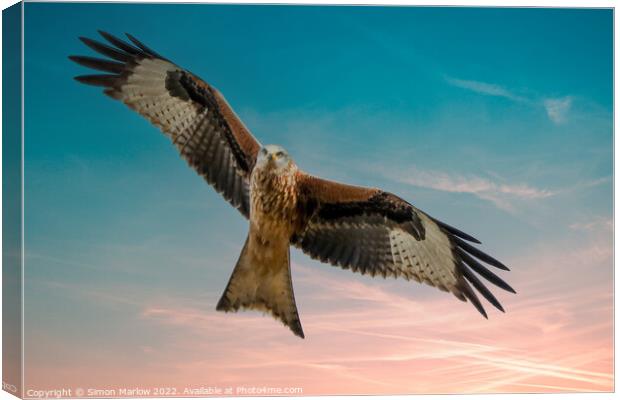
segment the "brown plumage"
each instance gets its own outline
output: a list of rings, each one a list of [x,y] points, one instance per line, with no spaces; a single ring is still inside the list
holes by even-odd
[[[280,146],[261,146],[234,112],[219,91],[190,72],[172,63],[129,35],[130,44],[107,33],[99,32],[110,45],[86,38],[79,38],[88,46],[108,59],[80,56],[69,57],[77,63],[106,74],[76,76],[81,83],[103,87],[105,94],[124,103],[160,128],[171,140],[186,161],[249,220],[249,234],[228,284],[217,306],[217,310],[229,312],[245,308],[268,312],[288,326],[297,336],[304,337],[295,302],[290,271],[290,245],[294,245],[313,258],[360,273],[376,276],[412,279],[452,293],[461,300],[471,302],[483,316],[488,317],[474,289],[500,310],[505,310],[477,275],[501,288],[514,293],[510,286],[486,267],[483,263],[505,270],[506,266],[469,243],[481,243],[473,237],[431,217],[397,196],[377,189],[354,186],[321,179],[302,172]]]

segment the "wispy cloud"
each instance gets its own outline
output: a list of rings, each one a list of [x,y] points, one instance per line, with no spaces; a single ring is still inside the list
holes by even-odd
[[[489,178],[473,175],[468,175],[450,174],[442,171],[422,170],[413,167],[397,177],[398,181],[412,185],[437,190],[456,193],[467,193],[472,194],[483,200],[490,201],[499,208],[508,211],[514,211],[513,200],[531,200],[544,199],[555,195],[557,192],[547,189],[537,188],[524,183],[512,184],[502,183],[494,181]]]
[[[569,113],[573,104],[573,97],[569,96],[555,98],[549,97],[541,99],[537,98],[532,98],[516,94],[514,91],[500,85],[491,83],[473,80],[466,80],[449,77],[444,78],[450,85],[472,91],[476,93],[489,96],[502,97],[516,102],[528,104],[534,107],[543,107],[548,117],[553,123],[558,124],[564,123],[567,119]]]
[[[482,94],[492,96],[502,97],[510,99],[514,101],[523,102],[529,101],[525,98],[517,95],[505,88],[499,85],[479,81],[469,80],[465,80],[448,77],[446,77],[447,82],[454,86],[473,91]]]
[[[565,122],[568,114],[571,108],[573,100],[571,96],[559,98],[549,98],[544,100],[543,103],[547,113],[548,117],[554,122],[558,124]]]
[[[605,217],[594,217],[582,222],[576,222],[570,225],[570,229],[578,231],[585,231],[592,232],[604,230],[603,231],[608,234],[613,232],[613,219]]]

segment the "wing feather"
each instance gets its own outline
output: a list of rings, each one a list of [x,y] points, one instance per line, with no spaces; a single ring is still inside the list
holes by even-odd
[[[115,48],[99,42],[93,40],[85,37],[78,38],[86,45],[97,52],[110,58],[125,63],[131,61],[132,57],[126,53]]]
[[[77,76],[76,80],[86,84],[105,88],[104,93],[122,102],[157,126],[170,138],[182,157],[219,192],[245,216],[249,217],[249,179],[260,145],[229,105],[219,91],[193,74],[169,61],[131,35],[127,34],[131,44],[100,30],[101,35],[109,44],[86,38],[79,38],[83,43],[107,59],[85,56],[69,56],[71,60],[80,65],[109,74]]]
[[[465,251],[473,255],[483,261],[497,268],[508,271],[510,269],[494,258],[486,254],[478,249],[458,238],[455,238],[455,243],[461,248]]]
[[[134,55],[138,55],[142,53],[140,50],[128,44],[115,36],[104,31],[98,30],[98,33],[113,45],[125,52]]]
[[[69,58],[73,61],[81,65],[104,72],[119,73],[119,74],[123,72],[125,68],[125,64],[117,62],[111,61],[106,60],[93,57],[83,56],[70,56]]]
[[[136,38],[127,32],[126,35],[130,40],[133,43],[141,50],[150,56],[166,60],[166,59],[145,45]]]
[[[465,279],[471,283],[488,301],[498,309],[504,313],[504,309],[496,298],[490,291],[480,280],[466,265],[460,264],[460,269]]]
[[[514,289],[508,285],[508,284],[477,261],[464,251],[461,249],[457,249],[457,252],[460,257],[468,266],[486,279],[490,282],[503,289],[510,292],[515,293]]]

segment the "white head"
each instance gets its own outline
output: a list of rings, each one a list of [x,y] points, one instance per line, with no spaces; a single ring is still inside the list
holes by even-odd
[[[294,164],[287,152],[281,146],[275,145],[266,145],[260,149],[257,156],[256,167],[263,169],[265,168],[279,172],[285,172]]]

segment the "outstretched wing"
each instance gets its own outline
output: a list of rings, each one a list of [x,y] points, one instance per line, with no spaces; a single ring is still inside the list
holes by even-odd
[[[174,64],[147,47],[127,33],[132,45],[107,33],[99,32],[110,45],[86,38],[79,38],[86,45],[107,58],[103,59],[84,56],[70,56],[69,58],[79,64],[107,74],[77,76],[76,80],[86,84],[104,87],[104,94],[121,101],[156,125],[170,138],[186,161],[235,207],[245,216],[249,217],[249,179],[260,145],[231,108],[219,91],[188,71]]]
[[[462,301],[469,300],[483,316],[488,317],[472,286],[499,310],[504,311],[499,302],[477,275],[507,291],[515,293],[511,287],[482,264],[482,262],[504,270],[509,270],[503,264],[479,250],[467,242],[481,243],[472,237],[448,225],[434,219],[395,195],[380,190],[342,184],[299,173],[300,213],[306,217],[291,242],[313,258],[363,274],[400,277],[426,283],[445,291],[449,291]]]

